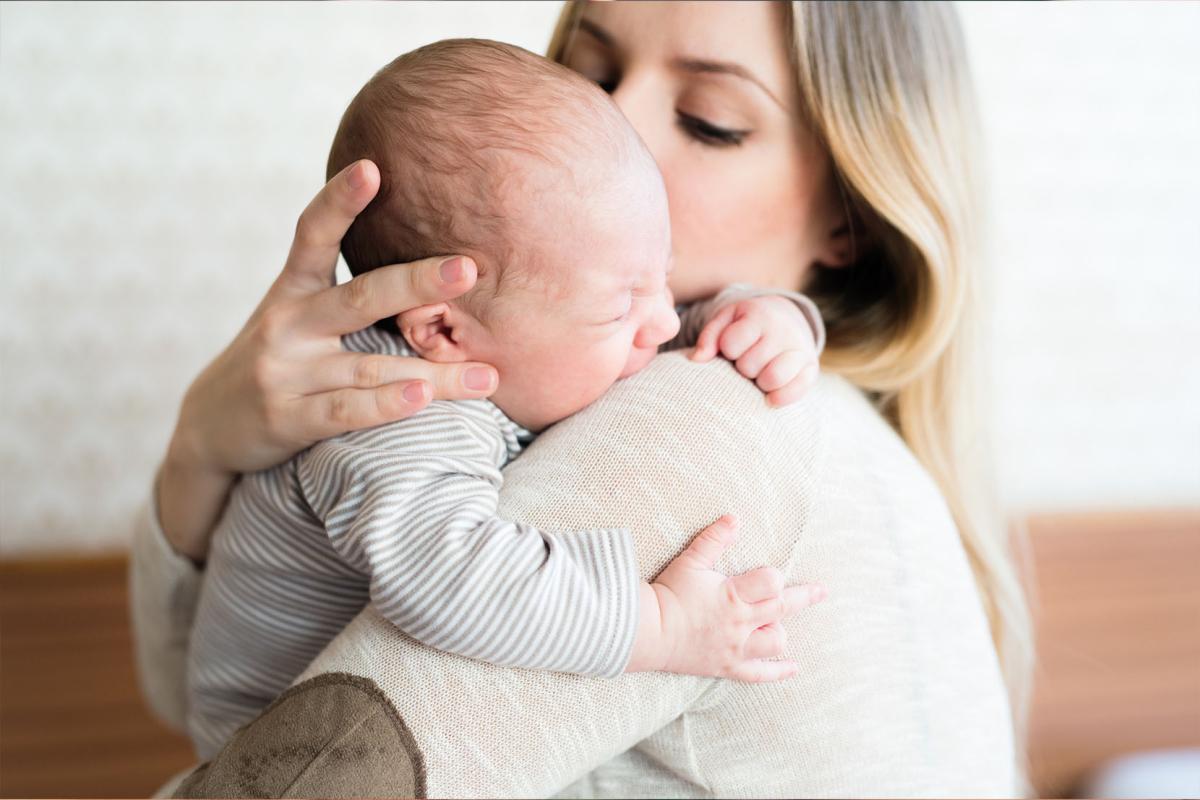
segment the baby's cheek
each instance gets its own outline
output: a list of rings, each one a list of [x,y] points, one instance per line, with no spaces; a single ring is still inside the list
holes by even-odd
[[[612,343],[604,343],[608,346],[598,346],[575,348],[563,353],[544,371],[542,381],[550,381],[549,391],[553,392],[557,403],[561,403],[568,414],[577,412],[604,394],[621,375],[626,349],[612,347]]]
[[[619,377],[624,378],[636,373],[648,365],[657,353],[657,348],[631,348],[631,350],[629,358]]]

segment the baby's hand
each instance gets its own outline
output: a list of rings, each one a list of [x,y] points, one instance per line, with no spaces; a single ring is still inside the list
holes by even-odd
[[[772,406],[783,406],[800,399],[812,385],[818,375],[818,356],[815,336],[809,321],[792,300],[785,297],[767,295],[734,302],[722,308],[702,329],[691,357],[693,361],[709,361],[719,353],[736,364],[739,373],[755,382]]]
[[[816,584],[783,588],[783,574],[775,568],[764,567],[730,578],[714,569],[715,564],[736,539],[736,519],[726,515],[700,533],[648,587],[643,583],[643,619],[657,611],[658,625],[641,625],[628,671],[653,670],[761,682],[780,680],[794,676],[799,668],[794,661],[767,661],[784,653],[787,635],[779,623],[824,598],[825,590]]]

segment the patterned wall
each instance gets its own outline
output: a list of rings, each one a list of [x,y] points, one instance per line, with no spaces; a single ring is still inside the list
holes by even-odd
[[[342,108],[368,75],[398,53],[446,36],[488,36],[540,50],[557,14],[556,4],[5,4],[0,11],[0,554],[123,547],[188,380],[234,333],[280,265],[298,213],[322,181],[325,154]],[[1200,24],[1197,6],[1069,6],[964,9],[992,141],[996,221],[997,419],[1005,428],[1000,455],[1005,492],[1014,506],[1130,505],[1200,501],[1200,372],[1191,349],[1200,339],[1200,244],[1198,170],[1200,66],[1192,39]]]

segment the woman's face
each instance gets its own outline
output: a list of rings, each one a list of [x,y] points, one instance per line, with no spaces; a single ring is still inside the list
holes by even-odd
[[[733,281],[798,290],[815,262],[836,267],[847,258],[842,213],[827,152],[801,122],[795,76],[788,59],[782,26],[785,10],[775,3],[663,3],[588,3],[566,53],[565,64],[600,84],[613,98],[649,147],[663,174],[669,197],[675,260],[670,286],[680,303],[711,295]]]

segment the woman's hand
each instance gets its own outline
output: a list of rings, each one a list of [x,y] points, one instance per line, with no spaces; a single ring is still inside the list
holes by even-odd
[[[156,484],[158,515],[165,534],[177,551],[199,562],[206,556],[210,536],[237,473],[268,468],[323,438],[408,417],[435,399],[482,398],[494,392],[499,381],[494,367],[479,363],[437,364],[423,360],[347,352],[339,337],[414,307],[457,297],[475,285],[476,267],[468,257],[450,257],[382,267],[335,287],[334,274],[340,241],[353,221],[377,193],[380,180],[378,168],[366,159],[349,166],[330,181],[302,213],[284,268],[235,340],[197,377],[184,396],[178,421]]]
[[[796,675],[797,666],[794,661],[772,660],[785,654],[786,632],[780,623],[825,598],[825,589],[817,584],[784,587],[784,575],[776,568],[764,567],[730,578],[714,569],[717,562],[736,539],[736,520],[727,514],[702,531],[683,552],[669,563],[652,584],[642,584],[638,631],[627,671],[662,671],[759,682],[782,680]]]

